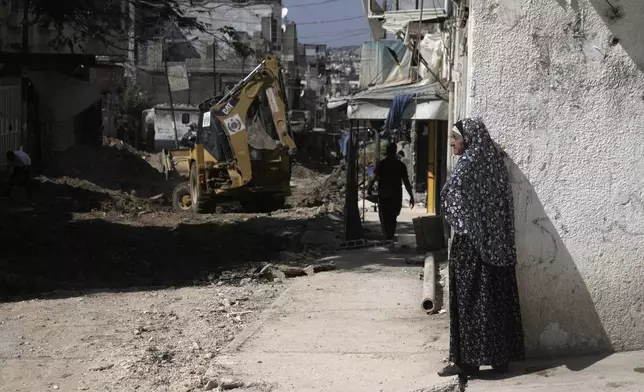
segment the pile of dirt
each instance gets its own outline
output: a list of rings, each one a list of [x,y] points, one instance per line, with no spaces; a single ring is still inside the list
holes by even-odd
[[[108,191],[116,191],[128,193],[137,197],[148,198],[168,191],[168,185],[165,180],[165,176],[148,162],[150,155],[139,151],[117,139],[105,138],[102,146],[74,146],[56,155],[52,163],[46,170],[44,174],[51,178],[59,178],[66,177],[88,182]]]
[[[319,172],[315,170],[305,166],[297,162],[292,168],[292,172],[291,174],[293,179],[309,181],[318,182],[320,177],[325,176]]]
[[[62,213],[71,212],[102,212],[133,216],[152,211],[168,211],[169,207],[163,205],[172,191],[173,184],[166,181],[158,154],[154,155],[141,151],[120,140],[105,137],[101,146],[75,146],[55,155],[51,163],[46,167],[42,176],[36,178],[34,193],[37,201],[48,205],[51,210],[57,210]]]
[[[326,206],[343,205],[346,191],[346,169],[343,164],[335,168],[332,173],[323,180],[316,183],[302,192],[292,204],[299,207],[309,207]]]
[[[52,177],[40,176],[35,178],[35,193],[40,205],[47,204],[50,208],[62,213],[67,212],[83,213],[88,212],[100,212],[132,216],[153,212],[169,212],[171,207],[161,204],[165,201],[161,198],[143,199],[124,192],[109,190],[98,186],[86,180],[68,177]]]

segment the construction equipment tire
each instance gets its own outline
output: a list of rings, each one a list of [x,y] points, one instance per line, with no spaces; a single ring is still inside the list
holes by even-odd
[[[184,213],[192,209],[192,200],[190,183],[185,182],[176,186],[173,191],[172,198],[172,205],[175,211],[180,213]]]

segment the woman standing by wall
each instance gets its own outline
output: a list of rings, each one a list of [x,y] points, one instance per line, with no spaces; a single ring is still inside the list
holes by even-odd
[[[479,366],[490,365],[496,372],[507,373],[509,362],[523,360],[525,356],[524,341],[515,268],[517,262],[515,238],[513,200],[507,169],[483,122],[479,119],[467,119],[454,125],[450,144],[456,156],[461,156],[453,172],[442,191],[442,212],[454,231],[449,263],[450,325],[450,364],[438,373],[442,376],[473,375],[478,372]]]

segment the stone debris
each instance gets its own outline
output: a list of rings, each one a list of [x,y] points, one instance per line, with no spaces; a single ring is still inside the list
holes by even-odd
[[[114,365],[112,362],[111,364],[103,365],[95,367],[88,369],[91,371],[103,371],[111,369],[115,366]]]
[[[206,384],[204,388],[205,391],[209,391],[218,388],[219,385],[218,380],[209,380]]]
[[[269,277],[274,279],[283,280],[287,278],[291,278],[305,276],[311,276],[317,273],[331,271],[337,270],[337,267],[334,263],[330,262],[330,263],[313,264],[303,267],[298,266],[266,264],[256,275],[259,278],[265,278]]]

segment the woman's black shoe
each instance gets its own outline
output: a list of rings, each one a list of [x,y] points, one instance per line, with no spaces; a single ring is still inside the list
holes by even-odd
[[[476,375],[479,370],[478,366],[450,364],[437,373],[440,377],[463,376],[469,376]]]

